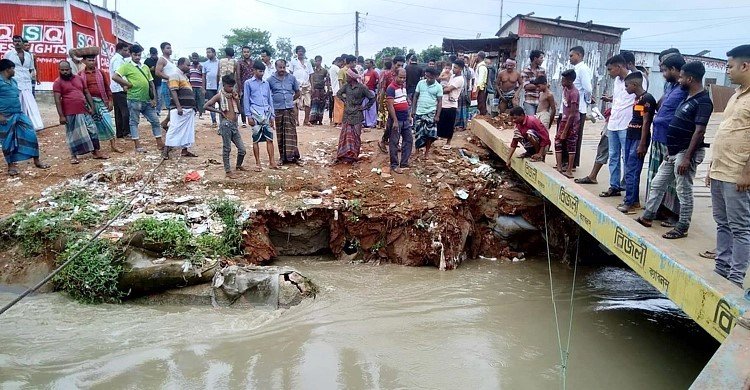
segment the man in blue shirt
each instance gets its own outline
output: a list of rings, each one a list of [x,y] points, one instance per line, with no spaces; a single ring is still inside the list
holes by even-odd
[[[301,165],[300,154],[297,145],[296,120],[297,112],[294,105],[295,100],[299,98],[300,94],[300,87],[295,77],[287,73],[286,68],[287,64],[285,60],[280,59],[275,62],[276,71],[268,80],[274,110],[275,124],[275,128],[279,135],[278,145],[281,164],[290,163]]]
[[[687,98],[687,91],[679,86],[678,81],[681,69],[685,62],[683,56],[679,54],[664,57],[660,65],[660,70],[666,81],[664,94],[659,103],[658,111],[653,121],[653,132],[648,170],[646,194],[650,193],[652,182],[662,163],[668,156],[666,135],[670,123],[674,117],[676,109]],[[669,186],[660,205],[671,212],[670,220],[662,223],[665,225],[673,225],[676,220],[675,216],[679,215],[679,203],[675,186]]]
[[[253,77],[245,81],[244,86],[243,106],[248,123],[252,128],[253,151],[256,162],[256,171],[262,171],[259,156],[259,142],[266,142],[266,146],[269,157],[269,166],[273,169],[278,169],[278,165],[274,162],[273,141],[273,130],[275,127],[275,117],[273,101],[269,82],[263,80],[266,68],[262,61],[256,60],[253,65]]]
[[[208,101],[217,94],[219,87],[219,62],[216,58],[216,52],[214,48],[210,47],[206,49],[207,61],[202,63],[203,71],[203,84],[205,87],[205,100]],[[217,127],[216,115],[212,110],[210,114],[212,123],[212,127]]]

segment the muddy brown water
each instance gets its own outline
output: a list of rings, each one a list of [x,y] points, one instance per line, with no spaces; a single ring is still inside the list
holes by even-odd
[[[259,309],[248,311],[202,307],[161,307],[130,305],[80,305],[59,294],[43,294],[27,299],[0,318],[0,388],[197,389],[251,388],[264,389],[561,389],[560,360],[551,301],[546,258],[508,264],[481,259],[467,262],[455,271],[441,272],[435,269],[341,263],[313,258],[288,258],[276,263],[294,266],[321,286],[320,296],[292,309],[279,311]],[[568,389],[687,389],[719,345],[666,299],[629,270],[607,266],[580,267],[574,303],[573,328],[567,380]],[[563,337],[567,334],[572,269],[554,262],[552,271]],[[14,295],[7,288],[0,292],[0,303],[7,303]]]

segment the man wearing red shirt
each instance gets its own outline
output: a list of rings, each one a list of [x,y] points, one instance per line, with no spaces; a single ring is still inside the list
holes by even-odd
[[[532,161],[544,161],[548,149],[551,143],[547,129],[535,116],[526,115],[522,107],[514,107],[510,112],[511,118],[516,125],[513,139],[510,146],[511,150],[507,161],[510,162],[519,143],[523,145],[526,151],[519,157],[523,158],[531,156]]]
[[[104,159],[109,158],[100,152],[100,145],[96,126],[93,121],[89,107],[94,107],[93,101],[83,78],[72,73],[70,64],[66,61],[60,61],[59,66],[59,77],[53,84],[54,99],[60,119],[60,123],[66,125],[66,138],[71,154],[71,164],[79,164],[77,156],[92,153],[95,159]]]

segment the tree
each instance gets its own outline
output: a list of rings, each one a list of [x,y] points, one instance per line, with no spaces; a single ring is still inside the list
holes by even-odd
[[[405,48],[395,47],[385,47],[379,51],[375,54],[375,58],[376,66],[383,69],[383,57],[393,57],[399,55],[405,56],[406,54]]]
[[[255,28],[246,27],[242,28],[232,28],[229,35],[223,35],[226,40],[225,47],[233,47],[236,53],[241,52],[241,46],[249,46],[251,50],[251,54],[256,56],[260,54],[261,51],[265,49],[269,51],[269,55],[273,57],[275,51],[270,42],[271,33],[267,31]]]
[[[293,54],[292,50],[293,50],[290,38],[280,37],[276,39],[277,58],[282,59],[289,61],[292,59]]]
[[[429,60],[433,60],[437,61],[441,60],[443,56],[443,52],[442,48],[438,46],[430,45],[419,54],[419,60],[422,62],[428,62]]]

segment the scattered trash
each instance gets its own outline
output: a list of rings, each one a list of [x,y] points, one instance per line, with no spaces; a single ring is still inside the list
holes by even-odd
[[[382,174],[382,169],[380,168],[375,167],[371,169],[371,172],[380,175]]]
[[[538,229],[532,225],[520,216],[516,216],[500,215],[495,220],[495,224],[492,228],[497,234],[506,239],[516,234],[531,231],[535,231]]]
[[[494,168],[486,164],[483,163],[478,166],[472,170],[473,173],[478,176],[482,177],[486,177],[490,175],[494,172]]]
[[[459,189],[455,191],[455,196],[460,199],[464,200],[468,199],[469,195],[469,194],[466,190],[462,189]]]
[[[309,206],[316,205],[321,205],[323,201],[323,199],[321,198],[307,198],[303,199],[303,201],[304,204]]]
[[[498,259],[495,257],[486,257],[482,255],[479,255],[479,258],[485,260],[493,261],[497,261]]]
[[[412,188],[412,184],[411,183],[407,183],[405,187],[408,189],[411,189]]]
[[[194,196],[186,195],[187,196],[183,196],[173,199],[173,203],[180,204],[190,202],[196,199]]]

